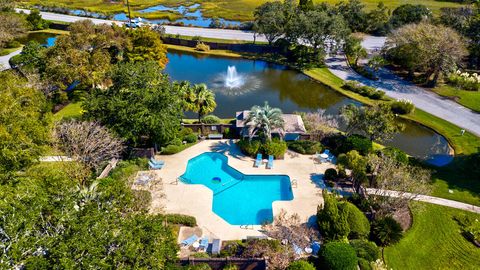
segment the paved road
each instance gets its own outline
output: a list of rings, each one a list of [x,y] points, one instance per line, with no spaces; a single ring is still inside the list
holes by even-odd
[[[372,194],[376,194],[381,196],[398,197],[406,197],[411,198],[416,201],[420,201],[440,205],[455,208],[476,213],[480,214],[480,207],[456,201],[435,197],[424,195],[420,195],[409,193],[404,193],[396,191],[375,189],[371,188],[367,188],[367,193]]]
[[[4,56],[0,56],[0,71],[5,70],[10,68],[9,59],[16,55],[20,54],[22,50],[20,49],[18,50],[13,52],[9,54]]]
[[[249,31],[222,29],[199,28],[195,27],[165,26],[164,26],[167,34],[190,36],[199,36],[207,38],[213,38],[235,40],[249,41],[253,41],[254,37],[253,32]],[[54,13],[48,12],[41,12],[42,17],[47,20],[67,22],[73,22],[81,20],[90,19],[96,24],[112,24],[123,25],[123,22],[108,20],[90,18],[68,15]],[[17,9],[17,12],[23,12],[28,14],[31,11],[24,9]],[[260,41],[267,41],[263,36],[260,36],[255,40]]]
[[[381,80],[375,81],[370,80],[360,75],[351,69],[347,64],[345,57],[342,55],[328,57],[326,61],[328,67],[332,73],[344,80],[356,80],[363,84],[381,89],[389,96],[396,99],[406,99],[410,100],[419,108],[433,115],[446,120],[479,136],[480,136],[480,114],[477,113],[449,99],[440,96],[426,89],[417,86],[409,82],[404,80],[389,70],[384,68],[379,71],[377,75]],[[361,44],[371,52],[382,47],[385,41],[384,37],[366,37]]]

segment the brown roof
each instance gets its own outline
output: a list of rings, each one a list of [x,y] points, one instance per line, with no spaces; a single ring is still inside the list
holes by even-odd
[[[282,114],[282,117],[285,123],[284,129],[285,133],[292,133],[305,134],[306,130],[302,119],[301,116],[294,114]],[[245,127],[245,119],[248,115],[250,111],[246,110],[242,111],[236,112],[236,126],[237,128],[241,128]],[[273,130],[273,133],[278,133],[278,130]]]

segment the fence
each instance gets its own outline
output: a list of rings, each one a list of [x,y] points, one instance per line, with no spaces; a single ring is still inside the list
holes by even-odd
[[[200,39],[201,42],[209,46],[211,48],[209,49],[227,50],[239,52],[265,53],[275,53],[279,51],[278,48],[266,45],[256,44],[251,43],[235,44],[223,43],[219,42],[203,41]],[[198,40],[187,40],[179,38],[171,37],[162,37],[163,42],[167,44],[177,45],[191,47],[196,47]]]
[[[227,128],[232,132],[233,132],[235,128],[233,124],[182,124],[183,127],[192,129],[195,132],[203,135],[214,134],[224,134],[227,129]]]
[[[181,266],[196,265],[204,263],[208,264],[213,270],[219,270],[223,269],[226,265],[235,265],[240,270],[263,270],[267,269],[267,264],[265,259],[261,258],[228,258],[230,257],[224,258],[191,258],[185,259],[181,259],[179,262]]]

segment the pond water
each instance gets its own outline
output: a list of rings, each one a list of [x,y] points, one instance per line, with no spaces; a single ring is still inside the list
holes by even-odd
[[[183,52],[169,51],[168,55],[169,61],[165,70],[173,80],[187,80],[193,83],[206,83],[216,94],[217,107],[213,114],[223,118],[233,118],[236,111],[249,109],[254,105],[262,105],[267,100],[271,106],[281,108],[284,113],[292,113],[298,111],[308,112],[323,109],[329,114],[336,115],[341,107],[348,104],[360,105],[360,103],[348,98],[296,71],[289,69],[284,66],[270,63],[264,61],[201,55]],[[449,161],[449,145],[445,138],[432,130],[416,123],[401,120],[406,126],[404,131],[385,144],[397,147],[411,155],[428,161],[437,165],[442,165]],[[233,69],[228,67],[235,67],[237,79],[242,86],[232,88],[227,86],[227,80],[231,80],[233,75]],[[195,114],[188,114],[187,117],[195,117]],[[226,74],[229,69],[231,74]]]
[[[50,47],[54,45],[57,35],[51,33],[39,32],[35,32],[31,33],[28,33],[25,37],[18,39],[20,43],[25,44],[29,41],[35,41],[46,47]]]
[[[183,18],[174,21],[170,21],[166,19],[149,19],[141,18],[147,22],[156,24],[175,23],[183,23],[183,25],[189,25],[201,27],[209,27],[212,20],[208,18],[203,17],[203,14],[200,8],[200,4],[193,4],[195,5],[187,6],[169,7],[162,5],[153,6],[139,11],[137,12],[144,13],[150,13],[160,11],[168,11],[182,14]],[[113,20],[124,21],[128,21],[128,17],[126,13],[118,13],[113,16]],[[227,25],[236,26],[241,24],[241,22],[222,19],[220,19],[220,23]]]

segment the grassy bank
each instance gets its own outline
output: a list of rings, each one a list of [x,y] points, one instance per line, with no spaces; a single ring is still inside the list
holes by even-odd
[[[217,17],[232,20],[246,21],[253,19],[253,12],[256,7],[268,1],[266,0],[227,0],[223,1],[211,0],[130,0],[130,5],[133,10],[138,10],[160,4],[168,6],[191,5],[195,3],[200,3],[204,17]],[[67,0],[25,0],[20,1],[26,5],[39,4],[46,6],[64,7],[72,9],[84,9],[92,12],[96,12],[110,14],[128,11],[123,1],[84,0],[75,1]],[[435,13],[439,12],[440,8],[445,7],[459,7],[460,5],[454,2],[430,0],[404,0],[400,1],[383,1],[386,6],[392,10],[402,4],[424,4]],[[382,0],[362,0],[368,10],[374,9]],[[332,4],[337,4],[342,0],[314,0],[315,3],[326,2]]]
[[[399,269],[480,269],[480,248],[475,247],[472,243],[468,241],[461,235],[459,225],[452,219],[455,215],[464,214],[475,216],[480,220],[480,215],[451,208],[424,203],[412,203],[413,224],[399,243],[391,247],[386,248],[384,253],[388,268]]]
[[[441,86],[434,88],[433,91],[442,96],[451,98],[460,104],[477,112],[480,112],[480,91],[469,91],[461,90],[451,86],[447,85],[441,85]]]

